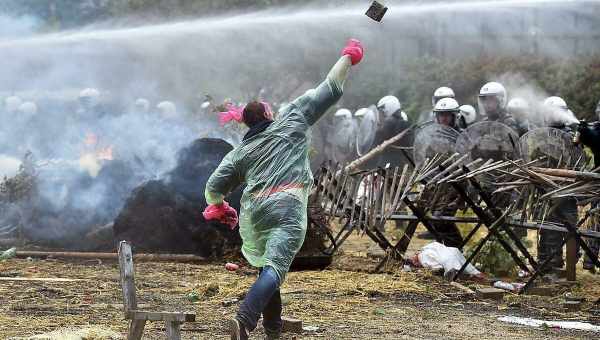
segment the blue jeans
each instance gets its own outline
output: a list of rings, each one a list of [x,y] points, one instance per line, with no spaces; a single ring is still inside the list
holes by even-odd
[[[263,324],[265,331],[268,335],[276,335],[280,333],[282,325],[281,314],[282,308],[280,292],[279,288],[280,284],[278,276],[272,267],[268,266],[261,270],[258,278],[255,283],[251,287],[241,305],[236,317],[248,331],[254,330],[262,313],[263,317]]]

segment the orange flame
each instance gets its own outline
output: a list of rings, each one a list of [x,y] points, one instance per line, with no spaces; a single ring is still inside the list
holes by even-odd
[[[99,161],[102,160],[109,161],[114,160],[113,150],[113,146],[111,145],[105,147],[101,147],[100,144],[98,135],[90,132],[86,132],[83,142],[85,148],[82,154],[82,156],[92,157]]]

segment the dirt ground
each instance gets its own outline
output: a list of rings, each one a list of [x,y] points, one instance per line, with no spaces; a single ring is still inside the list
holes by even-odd
[[[353,236],[330,268],[323,271],[291,272],[282,288],[285,316],[303,320],[304,326],[314,327],[298,335],[286,334],[284,339],[428,339],[432,338],[465,339],[493,339],[524,338],[565,339],[598,338],[598,333],[518,326],[498,321],[499,316],[512,315],[552,320],[587,321],[600,325],[600,306],[592,304],[600,297],[600,276],[579,272],[579,284],[562,288],[553,297],[505,295],[503,301],[481,300],[464,294],[441,277],[423,270],[406,272],[399,269],[377,274],[368,271],[378,263],[366,255],[371,244],[368,239]],[[74,282],[0,281],[0,338],[26,337],[68,327],[77,329],[96,327],[125,335],[127,324],[123,319],[118,267],[116,263],[95,261],[78,262],[53,259],[39,260],[11,259],[0,263],[0,277],[30,277],[83,279]],[[244,293],[255,278],[256,272],[250,269],[242,269],[235,273],[225,272],[222,263],[202,264],[151,263],[136,263],[136,280],[139,308],[157,311],[191,311],[197,313],[197,322],[184,324],[183,339],[228,339],[222,323],[234,314]],[[566,292],[586,299],[580,312],[568,312],[561,307]],[[144,339],[164,339],[163,324],[148,323]],[[263,339],[260,325],[251,338]],[[411,244],[412,252],[426,241],[419,241]],[[475,287],[474,283],[463,282],[466,286]],[[87,339],[98,339],[103,337],[91,336]]]

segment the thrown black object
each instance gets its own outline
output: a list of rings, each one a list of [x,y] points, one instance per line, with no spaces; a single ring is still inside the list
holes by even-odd
[[[388,9],[387,7],[376,1],[373,1],[373,2],[365,14],[372,19],[378,22],[381,22]]]

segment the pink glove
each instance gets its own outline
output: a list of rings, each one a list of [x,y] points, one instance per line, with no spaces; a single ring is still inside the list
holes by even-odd
[[[203,215],[206,220],[216,220],[222,223],[228,225],[232,229],[234,229],[238,223],[238,217],[237,213],[235,209],[229,206],[228,202],[224,201],[219,205],[210,205],[204,210]]]
[[[363,49],[362,45],[360,41],[356,39],[350,39],[347,43],[347,44],[342,51],[342,56],[346,55],[350,56],[352,65],[356,65],[356,64],[360,63],[363,57]]]
[[[224,218],[220,220],[220,222],[229,226],[231,230],[235,229],[235,228],[238,224],[239,220],[238,215],[236,211],[233,207],[228,207],[225,213],[225,214]]]

